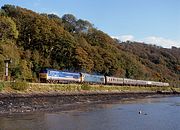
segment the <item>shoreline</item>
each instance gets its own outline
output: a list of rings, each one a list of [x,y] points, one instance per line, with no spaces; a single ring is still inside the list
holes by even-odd
[[[43,93],[31,93],[27,94],[13,93],[0,93],[0,115],[4,114],[21,113],[41,112],[46,111],[58,111],[72,109],[78,106],[79,105],[97,103],[101,103],[111,101],[117,101],[125,99],[136,98],[144,98],[148,96],[180,96],[180,92],[164,92],[160,91],[154,92],[91,92],[85,91],[87,92],[82,92],[62,93],[55,92]]]

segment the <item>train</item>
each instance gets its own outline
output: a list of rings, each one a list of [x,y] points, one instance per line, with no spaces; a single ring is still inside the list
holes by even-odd
[[[162,82],[150,81],[142,80],[138,80],[126,78],[121,78],[108,76],[100,75],[91,74],[79,72],[70,72],[57,70],[51,69],[42,69],[39,73],[40,82],[45,83],[84,83],[95,84],[112,85],[132,86],[152,86],[165,87],[169,86],[169,83]]]

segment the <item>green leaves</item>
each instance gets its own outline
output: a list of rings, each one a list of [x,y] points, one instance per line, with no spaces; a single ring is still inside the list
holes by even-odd
[[[89,29],[93,27],[93,26],[89,21],[80,19],[77,20],[75,16],[71,14],[66,14],[62,16],[62,20],[64,24],[65,29],[72,33],[75,33],[88,32]]]
[[[9,40],[17,39],[18,37],[18,33],[15,22],[9,17],[4,16],[0,16],[0,40],[6,40],[11,39]]]
[[[180,53],[180,48],[165,49],[147,45],[142,43],[133,42],[129,41],[121,44],[117,39],[113,39],[107,34],[93,27],[93,24],[86,20],[78,19],[73,14],[64,14],[61,19],[59,16],[52,14],[39,14],[23,8],[11,5],[4,5],[0,11],[0,72],[4,74],[4,58],[11,58],[13,61],[10,67],[11,76],[15,78],[24,78],[22,79],[38,78],[38,73],[41,68],[45,67],[57,69],[65,69],[71,71],[80,71],[92,73],[96,73],[113,76],[152,80],[175,81],[179,81],[180,73],[180,61],[179,57]]]

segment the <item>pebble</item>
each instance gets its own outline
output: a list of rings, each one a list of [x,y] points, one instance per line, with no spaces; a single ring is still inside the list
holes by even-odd
[[[4,102],[2,101],[0,101],[0,105],[1,103],[3,106]]]

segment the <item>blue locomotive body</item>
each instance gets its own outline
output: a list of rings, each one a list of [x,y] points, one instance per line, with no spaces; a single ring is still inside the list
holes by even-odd
[[[42,70],[40,73],[40,79],[41,81],[52,82],[79,82],[81,81],[80,77],[81,77],[79,73],[76,73],[61,71],[49,69],[44,69],[46,70]]]
[[[93,75],[85,73],[81,73],[82,78],[82,82],[88,83],[92,83],[103,84],[105,83],[105,77],[103,76],[97,75]]]

